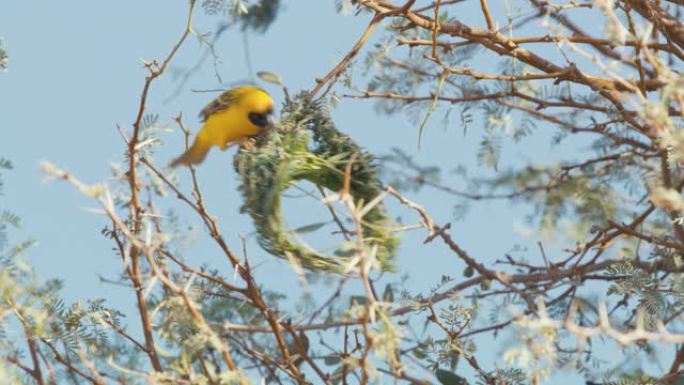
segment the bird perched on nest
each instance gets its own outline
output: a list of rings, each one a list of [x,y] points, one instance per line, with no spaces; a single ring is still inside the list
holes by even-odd
[[[175,167],[179,165],[189,165],[201,163],[205,158],[211,147],[216,146],[225,151],[232,143],[241,143],[260,133],[268,126],[272,124],[273,100],[267,92],[259,88],[250,86],[243,86],[226,91],[208,105],[200,112],[200,116],[204,122],[191,147],[183,154],[170,163],[169,167]]]

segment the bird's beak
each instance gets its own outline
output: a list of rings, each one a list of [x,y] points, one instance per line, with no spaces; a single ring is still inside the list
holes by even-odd
[[[275,117],[271,114],[267,117],[268,126],[270,127],[274,127],[276,123],[276,121]]]

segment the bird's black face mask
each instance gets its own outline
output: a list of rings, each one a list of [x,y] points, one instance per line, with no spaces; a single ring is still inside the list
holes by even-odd
[[[271,124],[271,120],[270,116],[271,112],[269,111],[270,112],[262,113],[250,112],[248,115],[250,122],[259,127],[263,128]]]

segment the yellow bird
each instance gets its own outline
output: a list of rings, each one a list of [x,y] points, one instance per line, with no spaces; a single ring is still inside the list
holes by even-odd
[[[259,88],[250,86],[243,86],[226,91],[208,105],[200,112],[200,116],[204,122],[191,147],[184,153],[173,161],[169,166],[188,165],[202,163],[212,146],[217,146],[225,151],[232,143],[241,142],[260,133],[272,123],[273,101],[270,95],[265,91]]]

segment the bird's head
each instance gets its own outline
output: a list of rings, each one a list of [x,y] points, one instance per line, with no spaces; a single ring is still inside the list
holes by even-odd
[[[245,109],[248,113],[248,118],[251,123],[258,127],[263,128],[273,125],[274,121],[273,116],[273,108],[274,104],[272,99],[269,94],[262,90],[257,88],[255,88],[245,94],[242,100]]]
[[[252,111],[248,113],[248,117],[251,123],[261,128],[265,128],[274,124],[273,111],[272,109],[262,112],[258,112]]]

